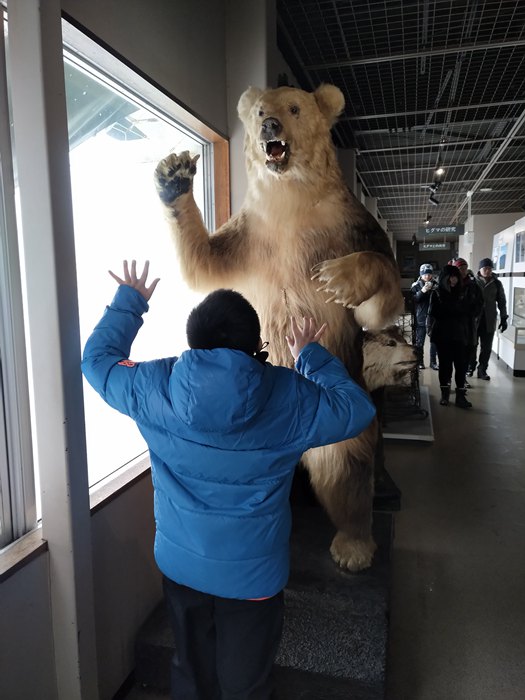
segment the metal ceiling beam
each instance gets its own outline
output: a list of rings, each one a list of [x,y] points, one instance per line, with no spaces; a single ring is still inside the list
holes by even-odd
[[[488,139],[492,142],[504,141],[504,137],[492,137],[488,138],[473,139],[454,141],[450,141],[443,143],[437,141],[434,143],[416,144],[412,145],[402,145],[394,147],[383,147],[367,149],[356,147],[356,151],[358,155],[370,153],[376,153],[395,152],[403,150],[429,149],[454,147],[459,146],[486,143]],[[514,140],[525,140],[525,135],[518,136],[514,136]]]
[[[389,118],[409,116],[432,113],[433,114],[440,112],[447,112],[497,107],[525,104],[525,100],[522,99],[518,100],[514,100],[468,105],[430,109],[376,114],[348,116],[339,119],[340,122],[344,122],[361,121],[371,119]]]
[[[404,168],[398,168],[371,170],[360,170],[360,174],[374,174],[397,173],[420,171],[435,171],[435,166],[429,165],[425,166],[415,166]],[[454,168],[460,168],[476,166],[477,167],[488,165],[490,161],[484,162],[475,161],[471,162],[465,162],[445,163],[444,167],[447,172]],[[519,164],[523,164],[523,159],[517,160],[504,160],[499,161],[499,164]],[[448,184],[448,180],[443,183]]]
[[[383,184],[384,183],[369,185],[368,187],[374,196],[380,197],[380,195],[373,193],[374,190],[401,189],[414,188],[421,192],[422,195],[426,193],[422,190],[429,188],[427,184],[418,182],[419,183],[405,183]],[[476,178],[471,178],[452,181],[444,181],[442,186],[449,185],[465,185],[476,182]],[[508,177],[494,178],[491,182],[504,182],[523,181],[523,175],[518,175],[514,177]],[[454,194],[454,195],[463,194],[456,192],[448,192],[444,189],[440,189],[438,194],[436,192],[436,197],[440,199]],[[464,189],[472,190],[469,187]]]
[[[353,130],[353,134],[357,136],[381,134],[389,134],[393,136],[398,135],[409,135],[417,132],[424,131],[435,130],[439,127],[446,127],[452,129],[456,129],[464,127],[478,127],[488,123],[501,122],[514,122],[520,117],[505,117],[497,119],[491,118],[467,121],[462,121],[446,123],[436,123],[432,125],[431,129],[426,125],[416,125],[412,126],[407,129],[401,128],[391,128],[360,130]],[[490,140],[491,136],[487,135],[486,140]]]
[[[497,150],[491,160],[473,186],[474,187],[469,188],[472,194],[476,191],[480,184],[486,179],[488,174],[493,167],[498,164],[500,156],[506,149],[513,139],[515,134],[525,123],[525,109],[517,120],[511,130]],[[455,212],[452,221],[455,221],[461,212],[467,205],[470,197],[466,196]]]
[[[338,69],[345,67],[352,67],[362,65],[369,65],[399,61],[404,61],[426,57],[462,53],[467,53],[500,49],[504,49],[525,46],[525,39],[520,40],[495,42],[490,42],[482,44],[466,44],[453,47],[412,52],[373,57],[318,64],[303,65],[306,71],[311,71],[324,70],[333,68]]]

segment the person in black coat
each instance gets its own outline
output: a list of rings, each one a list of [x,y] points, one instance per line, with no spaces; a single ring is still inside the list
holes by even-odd
[[[472,272],[468,267],[467,261],[462,258],[458,258],[448,263],[458,268],[461,275],[461,280],[466,294],[469,298],[471,302],[471,314],[467,352],[467,377],[472,376],[472,372],[468,369],[475,364],[476,351],[478,340],[477,331],[480,317],[482,314],[484,306],[484,301],[483,294],[480,289]],[[467,379],[465,387],[470,388]]]
[[[466,399],[465,378],[466,374],[473,302],[461,280],[461,274],[456,266],[445,265],[439,275],[438,286],[431,294],[428,313],[428,330],[431,341],[436,344],[439,358],[439,376],[441,392],[441,405],[449,405],[450,390],[453,368],[455,371],[456,393],[456,405],[462,408],[471,408],[472,404]]]
[[[424,360],[424,346],[426,335],[427,316],[431,293],[433,289],[437,288],[437,282],[433,277],[433,268],[431,264],[425,263],[420,266],[420,276],[411,286],[411,291],[413,300],[414,318],[414,347],[418,361],[418,369],[425,369]],[[435,370],[438,370],[437,359],[437,350],[435,345],[431,340],[430,345],[430,367]]]

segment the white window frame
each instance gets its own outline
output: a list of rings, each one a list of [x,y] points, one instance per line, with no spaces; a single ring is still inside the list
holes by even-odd
[[[0,447],[0,549],[36,526],[36,499],[31,434],[31,427],[22,296],[22,287],[15,206],[15,192],[13,172],[10,127],[8,119],[1,119],[0,124],[0,151],[2,155],[0,185]],[[3,10],[0,14],[0,114],[9,114],[4,24],[5,20]]]

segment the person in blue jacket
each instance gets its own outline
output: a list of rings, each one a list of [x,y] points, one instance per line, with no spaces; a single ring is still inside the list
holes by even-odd
[[[283,590],[289,577],[289,543],[291,527],[290,491],[295,467],[306,449],[355,437],[371,423],[376,411],[367,393],[351,379],[341,361],[317,343],[327,324],[316,330],[313,319],[291,320],[291,332],[287,339],[296,370],[265,363],[258,316],[247,300],[234,290],[217,290],[206,297],[189,315],[186,328],[189,349],[179,356],[143,362],[132,362],[128,356],[158,279],[147,285],[149,262],[138,277],[135,262],[124,261],[123,279],[111,272],[120,287],[86,344],[81,367],[86,378],[108,404],[135,421],[150,450],[156,526],[154,553],[162,577],[176,648],[172,664],[172,697],[197,700],[270,699],[273,685],[271,671],[281,637],[283,618]]]

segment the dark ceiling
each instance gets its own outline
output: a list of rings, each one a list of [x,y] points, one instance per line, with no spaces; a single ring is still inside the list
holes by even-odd
[[[410,240],[430,214],[432,226],[465,222],[470,207],[473,215],[524,211],[525,205],[525,0],[381,0],[277,0],[279,47],[303,89],[312,90],[323,82],[334,83],[344,92],[346,109],[333,133],[337,146],[356,149],[358,177],[368,195],[378,199],[378,210],[396,240]],[[442,176],[434,175],[438,166],[445,168]],[[438,181],[435,193],[428,188]],[[431,195],[439,204],[429,203]]]

